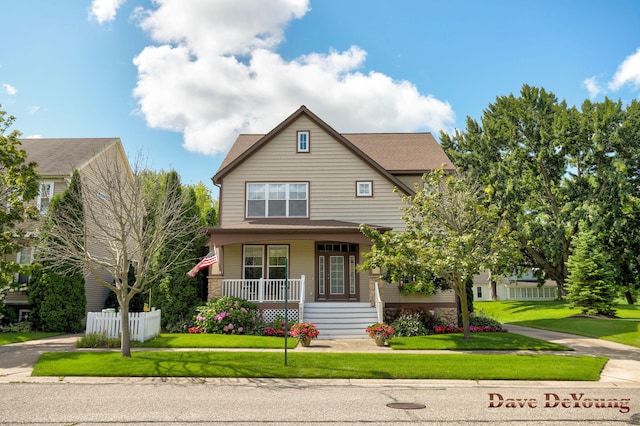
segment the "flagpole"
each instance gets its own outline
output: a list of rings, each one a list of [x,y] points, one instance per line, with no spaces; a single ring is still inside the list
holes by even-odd
[[[288,334],[289,330],[288,313],[288,294],[289,290],[288,277],[288,257],[285,260],[285,292],[284,299],[285,321],[285,331],[284,354],[284,366],[288,365],[288,361],[287,357],[288,353]]]

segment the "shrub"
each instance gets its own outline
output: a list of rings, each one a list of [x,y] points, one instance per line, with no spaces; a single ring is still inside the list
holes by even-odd
[[[80,273],[70,274],[64,274],[53,271],[45,271],[37,268],[32,275],[32,279],[29,284],[29,301],[31,309],[29,318],[36,330],[48,332],[68,332],[75,333],[84,330],[83,321],[85,314],[86,298],[84,277]]]
[[[400,318],[405,317],[417,318],[424,326],[427,331],[427,333],[434,329],[435,326],[444,325],[444,323],[440,317],[436,313],[421,306],[404,305],[395,310],[392,314],[387,316],[389,323],[393,324],[393,322]]]
[[[390,324],[394,331],[394,336],[401,337],[408,337],[426,335],[428,334],[428,330],[420,319],[420,315],[416,313],[405,313]]]
[[[120,348],[120,339],[116,338],[108,338],[105,334],[101,333],[90,333],[92,334],[87,334],[81,338],[76,342],[76,347],[81,348]]]
[[[206,304],[197,308],[197,314],[195,320],[195,326],[208,333],[225,334],[259,334],[258,329],[261,322],[258,313],[256,305],[243,299],[233,297],[225,296],[220,298],[211,300]]]
[[[17,322],[8,325],[4,327],[0,327],[0,332],[15,333],[27,333],[32,331],[32,326],[31,322],[25,321]]]
[[[477,315],[472,313],[469,318],[470,322],[470,326],[473,326],[482,328],[486,327],[500,329],[502,328],[502,324],[498,321],[494,319],[487,317],[483,315]]]

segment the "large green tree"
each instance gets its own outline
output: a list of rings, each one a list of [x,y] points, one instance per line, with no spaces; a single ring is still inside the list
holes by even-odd
[[[501,96],[485,110],[480,122],[467,118],[465,132],[456,131],[453,135],[441,134],[443,147],[457,167],[476,177],[493,196],[512,229],[517,235],[524,259],[548,278],[557,282],[561,298],[565,293],[565,283],[568,275],[567,260],[571,251],[571,241],[577,234],[579,221],[607,228],[616,227],[618,234],[607,235],[612,247],[622,241],[625,247],[638,239],[628,236],[634,216],[632,212],[637,210],[637,183],[633,183],[633,169],[637,166],[638,144],[638,119],[630,116],[620,103],[608,100],[598,103],[585,101],[580,109],[567,106],[566,102],[558,100],[554,94],[543,89],[524,85],[519,96]]]
[[[465,340],[470,337],[467,283],[481,271],[495,268],[511,257],[516,264],[518,253],[514,250],[515,242],[496,206],[492,203],[489,195],[477,184],[472,176],[460,173],[446,174],[441,170],[424,174],[421,186],[417,186],[413,196],[402,196],[406,204],[403,217],[406,226],[404,230],[383,237],[374,229],[363,226],[362,231],[373,238],[374,246],[363,266],[389,269],[398,273],[404,269],[407,274],[417,273],[419,278],[429,280],[437,276],[454,290],[459,300]],[[384,251],[402,253],[404,263],[397,262],[397,258],[384,259],[375,254]]]
[[[7,116],[6,112],[0,110],[0,307],[2,306],[6,291],[13,285],[14,274],[21,271],[21,266],[13,261],[9,260],[8,256],[19,251],[22,247],[27,247],[30,243],[26,232],[28,228],[24,225],[37,218],[37,213],[33,201],[38,193],[38,180],[35,163],[27,161],[27,153],[20,148],[21,144],[19,140],[20,132],[16,130],[9,131],[16,118],[12,116]]]

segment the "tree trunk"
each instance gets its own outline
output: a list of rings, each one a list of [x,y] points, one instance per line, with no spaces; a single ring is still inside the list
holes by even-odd
[[[468,304],[466,286],[464,279],[463,281],[457,284],[458,291],[458,295],[460,299],[461,314],[463,326],[464,338],[466,340],[470,339],[470,325]]]
[[[494,300],[492,301],[498,300],[497,293],[497,283],[495,279],[491,270],[489,270],[489,276],[488,278],[490,286],[489,287],[489,296],[490,300]]]
[[[629,305],[634,305],[635,303],[635,301],[633,295],[630,290],[627,290],[624,292],[626,300]]]
[[[128,304],[121,304],[120,308],[121,310],[121,355],[124,357],[131,357],[130,344],[129,314],[129,308]]]

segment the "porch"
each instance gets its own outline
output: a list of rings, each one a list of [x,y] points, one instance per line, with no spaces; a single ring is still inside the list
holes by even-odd
[[[375,307],[368,302],[317,302],[305,300],[306,280],[304,274],[298,279],[221,279],[221,295],[241,298],[258,304],[264,320],[269,321],[284,316],[285,289],[288,284],[288,295],[287,317],[300,322],[312,322],[317,325],[320,332],[319,339],[360,338],[368,338],[364,328],[376,322],[382,322],[384,308],[377,282],[375,284]]]

